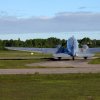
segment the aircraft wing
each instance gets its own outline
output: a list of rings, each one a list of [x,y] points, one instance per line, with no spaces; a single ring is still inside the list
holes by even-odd
[[[19,47],[5,47],[6,49],[11,50],[21,51],[34,52],[47,53],[52,54],[56,53],[58,49],[56,48],[31,48]]]
[[[96,53],[100,52],[100,48],[90,48],[87,50],[91,53]]]
[[[84,57],[82,58],[86,57],[89,58],[87,57],[92,57],[96,54],[88,53],[77,53],[76,56],[79,57]]]
[[[80,48],[79,52],[76,53],[76,56],[79,57],[92,57],[96,54],[94,53],[100,52],[100,48],[89,48],[89,49],[85,51],[83,49],[83,52]]]

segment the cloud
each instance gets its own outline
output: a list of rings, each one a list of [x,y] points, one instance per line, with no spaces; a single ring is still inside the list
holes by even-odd
[[[83,12],[61,12],[56,14],[54,14],[56,15],[51,17],[45,16],[36,17],[26,18],[20,18],[13,16],[6,16],[0,17],[0,32],[1,34],[6,33],[35,33],[52,32],[60,32],[77,31],[100,31],[100,13]]]
[[[78,9],[82,10],[88,8],[84,6],[82,6],[78,8]]]
[[[8,16],[8,13],[5,11],[0,11],[0,17],[7,16]]]

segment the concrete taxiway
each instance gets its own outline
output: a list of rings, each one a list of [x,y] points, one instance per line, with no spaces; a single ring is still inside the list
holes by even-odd
[[[38,63],[28,64],[25,66],[39,66],[37,67],[41,66],[39,67],[41,68],[35,68],[23,69],[0,69],[0,74],[33,74],[37,73],[42,74],[57,74],[72,73],[100,73],[100,64],[95,65],[93,64],[88,64],[88,59],[87,61],[83,60],[67,61],[61,60],[63,61],[47,61]],[[41,67],[45,67],[43,68],[42,69]]]

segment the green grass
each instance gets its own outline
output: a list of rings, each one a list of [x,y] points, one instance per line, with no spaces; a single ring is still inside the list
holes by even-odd
[[[96,53],[95,56],[95,57],[99,57],[95,59],[93,59],[88,63],[91,64],[100,64],[100,53]]]
[[[48,58],[52,56],[48,54],[36,53],[35,52],[32,56],[30,52],[15,51],[0,51],[0,68],[37,68],[37,66],[35,67],[29,67],[25,65],[28,64],[38,62],[45,61],[48,59],[41,59],[44,58]]]
[[[51,55],[39,53],[34,53],[34,55],[30,55],[32,54],[30,52],[16,51],[11,51],[7,50],[9,51],[0,51],[0,69],[7,68],[7,69],[12,68],[45,68],[47,67],[35,66],[31,66],[33,67],[26,66],[26,64],[35,63],[36,62],[47,61],[47,59],[43,59],[41,58],[46,58],[53,57]],[[97,53],[95,56],[99,57],[98,59],[91,60],[89,63],[92,64],[100,64],[100,59],[100,53]]]
[[[94,99],[92,100],[100,100],[100,75],[99,73],[97,74],[70,74],[52,75],[38,75],[40,74],[32,75],[0,75],[0,100],[91,100],[93,99],[88,99],[89,95],[90,96]]]
[[[100,53],[96,53],[95,55],[96,57],[100,57]]]
[[[33,55],[31,55],[31,52],[19,51],[12,51],[8,50],[6,51],[0,51],[0,58],[5,57],[6,58],[19,57],[32,57],[30,58],[35,57],[42,57],[40,56],[45,57],[51,57],[53,56],[49,54],[37,53],[35,51]]]
[[[88,63],[91,64],[100,64],[100,58],[97,58],[92,60]]]
[[[14,68],[12,69],[17,68],[38,68],[34,66],[30,67],[25,65],[27,64],[39,62],[46,61],[43,59],[27,59],[25,60],[0,60],[0,68],[3,69],[1,68],[6,69]]]

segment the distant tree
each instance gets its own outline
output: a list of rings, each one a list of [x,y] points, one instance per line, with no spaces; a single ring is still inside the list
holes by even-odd
[[[67,41],[64,39],[62,40],[61,41],[61,45],[64,47],[68,46],[66,45]]]
[[[6,47],[30,47],[45,48],[53,48],[57,46],[58,45],[63,45],[61,46],[66,47],[66,43],[67,41],[63,39],[62,40],[52,37],[51,37],[47,39],[30,39],[25,41],[21,41],[20,38],[17,40],[11,40],[13,39],[9,40],[0,40],[0,50],[3,50],[5,46]],[[89,38],[85,37],[85,38],[78,40],[79,44],[80,47],[85,44],[86,44],[90,47],[100,47],[100,40],[95,40],[97,39],[92,40]]]
[[[33,47],[32,40],[30,39],[31,40],[26,40],[25,43],[25,47]]]

